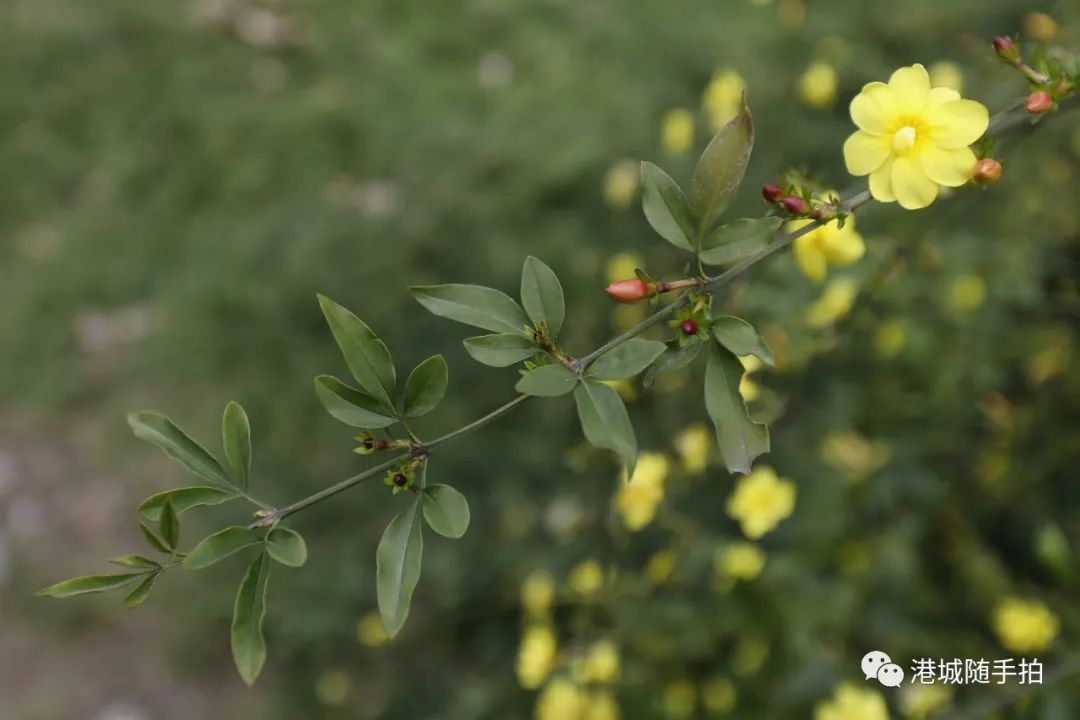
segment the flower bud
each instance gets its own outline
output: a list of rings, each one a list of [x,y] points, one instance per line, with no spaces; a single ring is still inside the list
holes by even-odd
[[[680,325],[680,329],[683,334],[687,336],[695,335],[699,329],[698,323],[692,318],[686,318]]]
[[[406,473],[398,472],[394,474],[392,480],[394,485],[398,487],[404,487],[408,485],[409,479]]]
[[[1033,114],[1040,115],[1045,113],[1050,110],[1053,104],[1053,98],[1047,91],[1036,91],[1029,96],[1026,102],[1026,109]]]
[[[806,214],[809,208],[805,200],[796,196],[790,196],[783,199],[783,207],[792,215],[801,215]]]
[[[983,158],[976,163],[972,177],[974,183],[981,186],[987,186],[997,182],[1001,175],[1002,171],[1002,166],[1000,162],[993,158]]]
[[[779,202],[783,195],[783,190],[778,184],[765,184],[762,189],[762,195],[767,202],[774,203]]]
[[[605,290],[608,295],[617,302],[631,304],[649,297],[654,293],[654,285],[645,282],[638,278],[622,280],[610,284]]]
[[[1001,59],[1010,63],[1016,63],[1020,61],[1020,53],[1019,48],[1013,40],[1006,36],[999,36],[994,38],[993,43],[994,50]]]

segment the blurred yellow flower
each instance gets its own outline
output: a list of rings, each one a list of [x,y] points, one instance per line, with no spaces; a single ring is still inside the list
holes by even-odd
[[[621,333],[633,327],[642,321],[648,313],[648,305],[645,303],[636,303],[634,304],[616,304],[612,311],[612,324],[616,331]],[[661,378],[666,377],[662,375]]]
[[[796,260],[803,274],[810,279],[819,282],[825,279],[829,265],[847,266],[857,262],[865,254],[865,245],[862,237],[855,229],[855,219],[852,215],[846,221],[843,228],[839,227],[838,220],[834,220],[797,238],[794,243],[794,252]],[[807,219],[789,222],[786,228],[790,233],[813,222]]]
[[[740,381],[739,392],[745,402],[751,402],[759,397],[760,391],[760,387],[756,381],[752,379],[751,375],[759,370],[763,365],[762,361],[755,356],[751,355],[738,357],[744,369],[744,373]]]
[[[583,680],[588,683],[610,684],[618,679],[620,671],[620,659],[617,646],[611,640],[602,640],[593,644],[587,653],[583,661],[581,670]]]
[[[693,684],[687,680],[680,680],[669,683],[663,690],[661,702],[664,713],[666,717],[674,719],[688,718],[693,716],[696,708],[696,690]]]
[[[988,109],[977,101],[962,99],[956,90],[943,87],[931,88],[929,75],[921,63],[895,71],[888,83],[874,82],[867,84],[853,100],[850,107],[851,117],[859,129],[845,141],[843,152],[848,171],[855,176],[870,175],[870,195],[882,202],[898,201],[906,210],[924,208],[934,201],[941,186],[959,187],[969,180],[977,158],[969,146],[980,138],[989,126]]]
[[[345,704],[348,698],[350,687],[349,675],[342,669],[333,669],[322,673],[317,677],[315,685],[315,696],[321,704],[331,707],[339,707]]]
[[[680,457],[683,468],[688,474],[698,474],[703,472],[708,464],[711,445],[711,432],[705,425],[699,423],[686,428],[675,438],[675,446]]]
[[[814,720],[888,720],[888,713],[886,704],[881,694],[873,690],[850,684],[844,684],[837,688],[832,699],[826,702],[818,704],[815,709]]]
[[[676,156],[684,154],[692,147],[694,140],[694,118],[692,112],[685,108],[676,108],[667,112],[662,121],[661,144],[665,153]]]
[[[715,132],[724,126],[738,111],[742,96],[746,88],[744,80],[736,71],[729,69],[724,69],[717,71],[704,92],[703,105],[708,116],[711,129]]]
[[[587,705],[587,696],[577,685],[564,678],[554,678],[544,689],[539,696],[535,710],[535,720],[579,720]]]
[[[1067,368],[1069,364],[1070,349],[1068,343],[1061,344],[1055,343],[1049,344],[1039,349],[1027,359],[1026,366],[1027,375],[1033,385],[1038,386],[1043,384],[1052,378],[1063,373]]]
[[[676,554],[671,551],[658,551],[651,556],[647,562],[645,570],[645,574],[650,583],[657,585],[665,584],[672,576],[676,568],[678,559]]]
[[[891,450],[886,443],[879,441],[872,441],[853,431],[838,433],[829,433],[823,441],[821,450],[823,459],[829,465],[848,474],[853,480],[862,480],[880,470],[891,458]]]
[[[1045,13],[1041,12],[1029,12],[1023,19],[1023,24],[1024,34],[1033,39],[1043,41],[1053,40],[1058,34],[1060,29],[1058,24],[1052,17]]]
[[[543,624],[534,624],[526,628],[519,649],[516,666],[516,671],[519,683],[524,689],[535,690],[541,686],[555,667],[557,643],[554,633],[550,626]]]
[[[778,19],[781,25],[790,28],[798,28],[804,24],[806,16],[806,8],[803,0],[782,0],[778,9]]]
[[[589,695],[587,702],[587,706],[582,720],[620,720],[621,716],[621,711],[614,696],[609,691],[599,691]]]
[[[604,572],[598,561],[590,559],[581,562],[570,571],[569,578],[570,587],[578,594],[584,596],[592,596],[602,588],[604,580]]]
[[[633,474],[629,481],[622,481],[616,494],[615,505],[622,517],[624,526],[631,531],[638,531],[650,524],[655,517],[658,506],[664,496],[664,483],[671,467],[667,456],[660,453],[641,453]]]
[[[791,515],[795,507],[796,488],[792,482],[778,477],[774,470],[766,466],[759,466],[749,475],[740,478],[727,504],[727,513],[740,522],[743,534],[752,539],[758,539],[775,528],[784,519]]]
[[[766,558],[765,553],[755,544],[748,542],[735,542],[727,545],[717,550],[714,556],[714,570],[718,578],[724,581],[732,581],[736,580],[749,581],[758,577],[764,567]]]
[[[386,633],[380,614],[376,611],[372,611],[363,616],[357,624],[356,635],[358,642],[368,647],[377,647],[386,643],[389,639]]]
[[[1057,616],[1041,601],[1009,598],[1000,603],[994,610],[992,625],[1002,645],[1009,650],[1020,653],[1043,651],[1049,647],[1058,635],[1060,624]]]
[[[554,602],[556,590],[555,582],[550,574],[542,570],[534,570],[522,583],[520,595],[521,603],[527,615],[533,618],[539,619],[547,616]]]
[[[624,210],[630,207],[637,197],[639,190],[640,176],[638,163],[630,160],[621,160],[612,165],[605,175],[603,190],[604,199],[608,206],[616,210]]]
[[[624,401],[631,402],[637,399],[639,395],[637,388],[631,380],[627,379],[620,379],[618,380],[609,380],[601,381],[616,391]]]
[[[906,343],[907,335],[906,322],[900,318],[891,318],[880,324],[875,333],[874,340],[875,350],[880,357],[887,358],[893,358],[902,351]]]
[[[961,68],[955,62],[945,61],[939,61],[930,66],[928,70],[931,84],[934,87],[946,87],[959,93],[963,93],[963,76]]]
[[[702,703],[710,713],[717,715],[723,715],[731,712],[735,707],[737,700],[737,692],[734,684],[730,679],[723,677],[716,677],[705,682],[702,687]]]
[[[807,308],[806,319],[808,326],[814,329],[821,329],[834,323],[850,312],[857,294],[857,286],[852,278],[842,277],[831,281],[827,284],[821,297]]]
[[[899,702],[900,708],[905,717],[911,720],[927,720],[950,703],[953,695],[951,688],[942,684],[913,684],[903,686],[900,693]]]
[[[978,276],[971,273],[954,278],[948,287],[947,302],[950,311],[958,315],[966,315],[979,308],[984,302],[986,295],[986,287],[984,281]]]
[[[611,283],[621,280],[634,278],[636,270],[644,265],[644,260],[638,255],[626,252],[621,252],[615,254],[609,258],[605,268],[606,280]]]
[[[802,100],[809,106],[813,108],[823,108],[829,106],[836,97],[837,85],[837,74],[832,65],[822,61],[811,63],[799,79],[799,94]]]

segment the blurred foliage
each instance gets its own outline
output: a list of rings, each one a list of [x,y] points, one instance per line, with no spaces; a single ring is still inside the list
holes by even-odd
[[[20,477],[0,490],[12,560],[1,621],[36,633],[40,650],[99,641],[105,654],[155,658],[189,688],[233,683],[226,632],[240,566],[226,561],[201,577],[165,577],[139,614],[139,642],[110,647],[101,638],[132,622],[110,597],[65,604],[26,600],[30,591],[96,561],[105,546],[133,552],[136,500],[177,483],[181,473],[127,435],[127,409],[162,408],[200,439],[216,438],[219,408],[236,397],[251,415],[256,451],[252,483],[269,502],[285,503],[362,469],[347,430],[319,411],[310,377],[344,370],[314,300],[320,291],[358,312],[393,349],[401,370],[438,351],[450,362],[450,390],[439,414],[416,424],[424,437],[449,430],[509,399],[516,373],[480,367],[462,349],[463,328],[429,316],[404,291],[405,284],[461,281],[514,289],[523,256],[536,255],[556,269],[568,293],[564,348],[582,354],[634,318],[602,295],[609,259],[629,252],[657,278],[680,272],[674,252],[651,232],[635,204],[626,159],[655,159],[682,182],[711,130],[702,95],[713,76],[744,81],[757,122],[758,146],[732,217],[761,215],[756,187],[795,166],[843,189],[841,144],[851,129],[846,99],[903,64],[948,62],[942,79],[996,109],[1023,93],[1021,80],[992,59],[986,39],[1005,32],[1080,44],[1076,5],[1015,0],[871,2],[587,0],[429,2],[198,0],[9,0],[0,7],[0,184],[0,395],[16,432],[0,438],[6,453],[80,451],[93,472],[52,472],[38,522],[20,522]],[[410,622],[392,645],[373,627],[375,545],[400,503],[374,483],[295,518],[312,551],[306,568],[277,576],[269,599],[267,672],[255,690],[205,712],[207,717],[516,718],[531,714],[537,693],[520,689],[516,668],[523,631],[539,622],[555,640],[563,702],[575,676],[613,694],[625,717],[804,718],[829,701],[876,709],[881,701],[836,689],[847,681],[880,695],[896,717],[954,717],[1002,698],[998,687],[960,687],[938,698],[864,683],[858,661],[871,648],[899,658],[1041,656],[1048,686],[1000,710],[1000,717],[1055,720],[1080,714],[1076,673],[1050,685],[1051,675],[1075,665],[1080,524],[1080,376],[1074,369],[1080,254],[1080,139],[1074,115],[1008,137],[1004,178],[986,191],[965,189],[917,214],[879,205],[859,214],[866,258],[834,274],[856,291],[828,290],[801,275],[790,253],[758,269],[729,293],[724,305],[764,329],[779,366],[753,372],[754,412],[772,423],[774,451],[763,461],[798,487],[793,514],[749,550],[726,506],[734,485],[716,457],[674,462],[694,442],[679,433],[707,420],[694,377],[667,377],[629,406],[643,451],[671,456],[653,521],[630,533],[614,500],[622,484],[612,458],[583,446],[568,400],[535,402],[433,459],[432,482],[450,481],[470,497],[474,524],[460,543],[431,538]],[[63,651],[35,683],[0,687],[5,718],[97,717],[85,699],[121,695],[165,719],[185,712],[104,675],[74,680]],[[536,569],[553,577],[553,607],[522,608],[518,586]],[[599,640],[618,647],[619,674],[575,675]],[[88,489],[105,487],[109,521],[87,532]],[[1018,643],[999,624],[1031,628]],[[228,509],[209,509],[205,521],[231,517]],[[1047,634],[1046,608],[1060,625]]]

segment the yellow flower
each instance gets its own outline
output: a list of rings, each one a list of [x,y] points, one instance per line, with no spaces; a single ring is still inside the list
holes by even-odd
[[[837,688],[832,699],[824,703],[818,704],[815,709],[814,720],[888,720],[888,713],[886,704],[880,693],[851,684],[844,684]]]
[[[725,125],[738,111],[742,96],[746,88],[743,78],[734,70],[726,69],[717,72],[705,90],[703,102],[712,130],[717,131]]]
[[[829,63],[818,61],[811,64],[799,79],[799,94],[803,101],[812,108],[824,108],[831,104],[835,98],[837,87],[837,75],[835,70]]]
[[[634,473],[630,479],[621,483],[616,495],[615,504],[623,519],[624,526],[630,531],[638,531],[650,524],[655,517],[658,505],[664,498],[664,482],[669,472],[670,462],[665,455],[658,453],[643,453],[639,458]]]
[[[686,428],[675,438],[675,445],[680,457],[684,470],[690,474],[698,474],[703,472],[708,464],[711,445],[711,433],[707,427],[702,424],[697,424]]]
[[[679,719],[692,717],[696,708],[696,691],[694,685],[688,680],[672,681],[664,688],[661,701],[664,712],[668,718]]]
[[[978,275],[968,274],[956,278],[949,284],[947,302],[950,310],[957,315],[966,315],[980,307],[985,300],[986,290],[984,281]]]
[[[537,624],[527,628],[523,636],[517,659],[516,669],[519,685],[528,690],[534,690],[540,687],[554,669],[557,650],[557,641],[551,628],[546,625]]]
[[[613,165],[606,174],[604,180],[603,193],[605,201],[612,208],[618,210],[628,209],[639,193],[640,174],[638,164],[630,160],[621,160]]]
[[[706,682],[702,687],[702,700],[705,707],[711,714],[722,715],[729,713],[734,709],[737,699],[736,688],[730,679],[723,677],[716,677]]]
[[[880,470],[891,458],[891,450],[888,445],[880,441],[872,441],[853,431],[839,433],[831,433],[826,436],[822,444],[822,456],[826,463],[835,468],[844,471],[855,480],[862,480]]]
[[[930,82],[933,87],[944,87],[954,90],[958,93],[963,93],[963,78],[962,71],[957,64],[949,61],[940,61],[930,66],[929,70]]]
[[[620,720],[621,716],[621,712],[617,703],[614,697],[610,692],[605,691],[601,691],[590,694],[587,701],[587,707],[582,720]]]
[[[685,108],[676,108],[667,112],[662,120],[661,143],[664,151],[671,155],[681,155],[687,152],[693,144],[694,138],[694,121],[693,114]]]
[[[762,361],[754,355],[738,357],[744,369],[744,373],[740,381],[739,392],[745,402],[751,402],[759,396],[760,392],[760,387],[756,381],[752,379],[751,375],[759,370],[763,365]]]
[[[634,278],[636,269],[642,267],[644,260],[636,254],[624,252],[620,252],[612,256],[608,261],[605,270],[607,281],[610,283],[621,280]]]
[[[1023,23],[1024,33],[1033,39],[1037,40],[1046,41],[1051,40],[1056,37],[1060,29],[1058,23],[1050,16],[1042,12],[1031,12],[1024,16]]]
[[[843,228],[839,227],[838,221],[834,220],[797,238],[794,243],[794,254],[799,267],[805,276],[820,283],[826,277],[828,265],[848,266],[856,262],[865,254],[865,245],[862,237],[855,229],[855,217],[847,217]],[[800,220],[787,223],[787,232],[793,232],[813,221]]]
[[[367,614],[358,622],[356,630],[357,641],[368,647],[377,647],[386,643],[389,639],[387,635],[379,613],[373,610]]]
[[[521,603],[527,615],[534,618],[543,618],[548,614],[554,602],[556,589],[554,580],[547,571],[537,570],[531,573],[522,584],[521,591]]]
[[[814,329],[820,329],[830,325],[846,315],[852,308],[857,292],[857,286],[852,279],[844,277],[833,280],[827,284],[821,297],[808,307],[806,315],[807,324]]]
[[[601,640],[592,645],[584,659],[581,670],[582,677],[585,682],[592,683],[609,684],[618,679],[620,671],[620,659],[617,646],[611,640]]]
[[[902,319],[894,318],[885,321],[877,328],[874,338],[875,350],[880,357],[891,358],[900,353],[906,344],[907,335],[906,324]]]
[[[867,84],[853,100],[850,107],[851,117],[859,129],[844,144],[844,156],[848,171],[857,176],[870,175],[870,195],[882,202],[898,201],[906,210],[929,206],[937,196],[940,186],[959,187],[970,179],[977,158],[969,146],[984,134],[989,124],[988,108],[975,101],[962,99],[957,91],[944,87],[931,88],[928,72],[920,63],[894,72],[888,83],[874,82]]]
[[[330,707],[338,707],[344,705],[348,698],[350,687],[350,681],[346,671],[339,669],[333,669],[320,674],[316,680],[315,693],[319,702]]]
[[[911,720],[927,720],[951,701],[952,697],[952,691],[948,686],[940,684],[929,685],[916,684],[912,685],[906,685],[902,688],[899,699],[900,708],[904,715]]]
[[[736,542],[719,549],[714,556],[714,571],[723,581],[740,580],[747,581],[755,579],[761,572],[764,567],[766,558],[765,554],[757,545],[747,542]]]
[[[564,678],[555,678],[547,685],[539,696],[535,710],[535,720],[579,720],[587,705],[587,696],[580,688],[570,681]]]
[[[653,554],[647,562],[645,570],[645,575],[652,584],[659,585],[666,583],[670,579],[676,568],[678,559],[675,553],[671,551],[660,551]]]
[[[999,604],[993,613],[993,626],[1002,645],[1009,650],[1020,653],[1043,651],[1051,645],[1058,634],[1060,625],[1057,617],[1044,603],[1037,601],[1028,601],[1017,598],[1009,598]]]
[[[796,488],[792,482],[779,478],[771,468],[761,465],[749,475],[739,479],[735,489],[727,504],[728,515],[740,521],[743,534],[752,539],[758,539],[775,528],[784,519],[791,515],[795,506]]]
[[[580,563],[571,570],[569,577],[569,584],[575,592],[583,596],[590,596],[599,591],[603,585],[604,577],[603,570],[598,562],[590,559]]]

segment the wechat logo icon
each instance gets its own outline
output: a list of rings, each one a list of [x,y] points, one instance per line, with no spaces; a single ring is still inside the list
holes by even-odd
[[[866,679],[876,679],[883,685],[889,687],[899,687],[904,679],[904,670],[898,665],[892,662],[890,656],[883,652],[874,650],[864,655],[861,662],[861,668]]]

